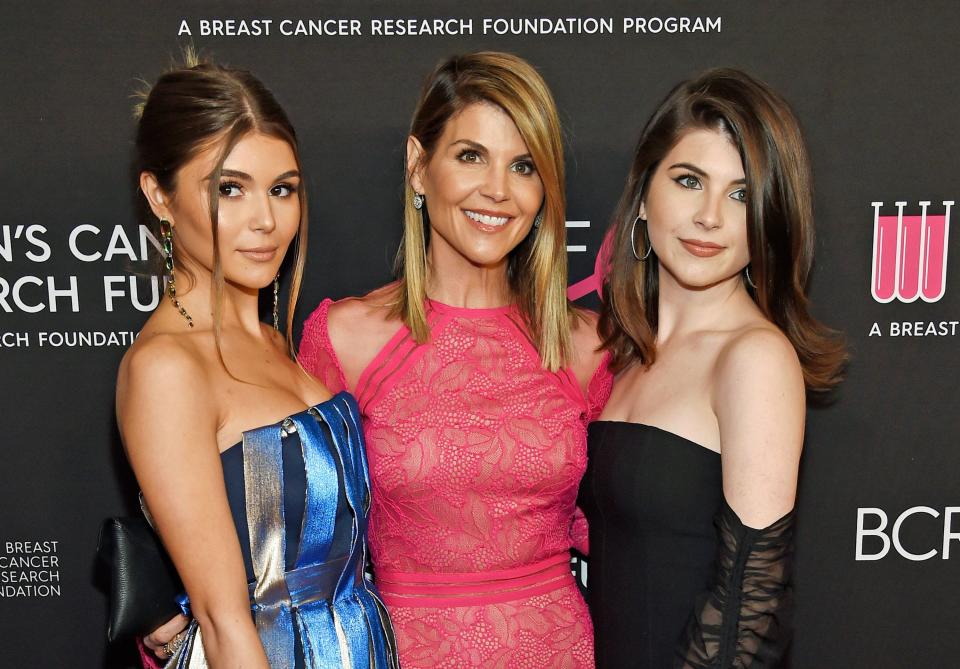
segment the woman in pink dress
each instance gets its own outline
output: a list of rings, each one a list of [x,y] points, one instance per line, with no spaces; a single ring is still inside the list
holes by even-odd
[[[429,76],[415,112],[407,145],[405,235],[398,259],[398,281],[361,298],[323,302],[304,324],[300,362],[334,391],[345,389],[355,393],[362,413],[372,481],[370,541],[375,577],[396,629],[403,669],[446,667],[540,668],[545,667],[593,667],[593,638],[589,614],[569,569],[570,548],[587,537],[574,503],[586,462],[586,426],[608,397],[612,380],[598,346],[594,316],[574,309],[566,299],[566,252],[561,131],[554,103],[542,77],[524,60],[507,54],[480,53],[448,59]]]

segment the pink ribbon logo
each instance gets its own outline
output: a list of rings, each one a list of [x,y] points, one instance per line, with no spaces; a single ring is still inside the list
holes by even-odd
[[[606,234],[596,257],[593,274],[575,283],[568,286],[567,294],[569,300],[575,301],[595,291],[602,299],[602,285],[610,266],[612,247],[612,236],[613,226]]]

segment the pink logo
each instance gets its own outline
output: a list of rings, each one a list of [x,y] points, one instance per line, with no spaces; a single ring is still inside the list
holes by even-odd
[[[928,215],[929,201],[920,201],[921,215],[903,215],[907,202],[895,202],[897,215],[879,215],[883,202],[874,202],[874,235],[871,292],[874,299],[881,303],[887,303],[897,299],[907,304],[919,298],[931,304],[941,299],[945,292],[950,211],[955,201],[943,201],[945,212],[939,215]]]
[[[607,232],[595,259],[594,270],[593,274],[567,287],[567,296],[569,300],[575,301],[594,291],[602,298],[602,287],[611,263],[613,226]]]

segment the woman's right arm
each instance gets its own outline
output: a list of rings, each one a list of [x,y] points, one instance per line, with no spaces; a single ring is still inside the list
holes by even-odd
[[[218,413],[203,364],[170,339],[161,335],[141,344],[127,354],[119,372],[117,390],[117,416],[125,449],[160,536],[175,565],[189,596],[192,613],[199,623],[205,656],[211,668],[270,668],[252,618],[241,551],[226,496],[216,437]]]

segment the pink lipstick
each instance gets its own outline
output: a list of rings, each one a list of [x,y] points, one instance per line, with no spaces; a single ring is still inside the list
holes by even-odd
[[[693,239],[680,239],[681,243],[688,252],[695,256],[705,258],[716,256],[723,251],[725,247],[714,243]]]

